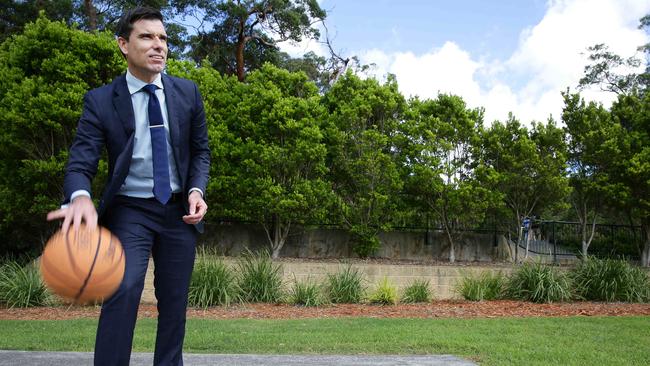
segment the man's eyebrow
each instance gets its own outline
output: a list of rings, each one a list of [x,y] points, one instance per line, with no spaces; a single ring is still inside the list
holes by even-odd
[[[147,37],[157,36],[161,39],[166,39],[168,38],[167,34],[158,34],[150,32],[145,32],[147,31],[140,33],[136,36],[140,38]]]

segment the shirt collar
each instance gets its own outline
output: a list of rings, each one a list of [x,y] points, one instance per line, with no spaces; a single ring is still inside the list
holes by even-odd
[[[145,85],[150,84],[141,80],[136,77],[127,69],[126,76],[126,80],[128,89],[131,95],[135,94],[137,92],[141,91]],[[158,74],[155,80],[150,83],[156,85],[160,89],[164,89],[161,77],[161,74]]]

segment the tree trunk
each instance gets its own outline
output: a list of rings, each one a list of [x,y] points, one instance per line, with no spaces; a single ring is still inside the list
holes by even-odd
[[[642,225],[642,229],[645,234],[645,241],[644,241],[642,250],[641,255],[641,265],[644,267],[650,267],[650,223]]]
[[[90,31],[94,31],[97,30],[97,20],[98,22],[96,9],[94,6],[92,0],[84,0],[84,6],[86,15],[88,19],[88,26]]]
[[[529,255],[529,251],[530,237],[531,236],[530,229],[527,229],[525,235],[525,241],[526,245],[525,250],[525,259],[527,259]]]
[[[454,264],[455,260],[455,249],[454,242],[451,230],[446,212],[446,209],[443,208],[443,210],[440,215],[443,222],[444,227],[447,238],[450,247],[449,262]]]
[[[238,36],[236,50],[236,62],[237,76],[239,81],[242,82],[245,80],[244,53],[245,46],[249,38],[245,34],[246,20],[245,18],[240,18],[239,23]]]
[[[276,260],[279,256],[281,250],[285,242],[285,238],[282,237],[281,231],[281,227],[279,224],[275,225],[274,241],[272,244],[272,258]]]
[[[450,247],[449,261],[450,263],[454,263],[455,261],[455,249],[454,242],[450,234],[448,232],[448,239]]]
[[[264,230],[272,250],[271,255],[273,259],[277,259],[279,257],[281,250],[286,242],[290,230],[291,224],[291,220],[283,224],[281,218],[277,215],[273,215],[273,219],[270,228],[267,222],[263,222],[261,223]]]
[[[236,52],[236,60],[237,76],[239,81],[242,82],[245,80],[244,54],[244,49],[246,41],[243,39],[238,42]]]

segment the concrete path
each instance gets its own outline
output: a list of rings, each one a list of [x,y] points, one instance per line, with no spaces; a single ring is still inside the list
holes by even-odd
[[[414,356],[304,356],[282,355],[220,355],[198,354],[184,354],[184,365],[189,366],[327,366],[445,366],[475,366],[475,363],[448,355]],[[85,366],[92,365],[93,353],[71,352],[42,352],[20,351],[6,351],[0,350],[0,366]],[[152,365],[153,355],[149,353],[137,353],[132,355],[130,366],[147,366]]]

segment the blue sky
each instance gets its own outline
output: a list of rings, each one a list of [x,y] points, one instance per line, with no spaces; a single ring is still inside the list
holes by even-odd
[[[559,120],[563,103],[560,92],[568,87],[575,89],[586,64],[586,48],[597,43],[607,43],[613,51],[625,56],[635,55],[638,46],[650,42],[649,34],[637,28],[639,18],[650,12],[650,0],[495,0],[489,1],[467,0],[446,1],[386,0],[320,0],[321,6],[328,11],[327,23],[335,49],[345,56],[358,56],[362,63],[376,65],[367,76],[382,79],[389,73],[395,74],[403,95],[434,99],[440,92],[461,95],[470,107],[486,107],[486,125],[495,120],[506,120],[509,111],[527,125],[533,120],[545,121],[551,116]],[[283,49],[295,55],[311,50],[323,55],[328,53],[317,41],[298,45],[282,45]],[[609,105],[614,96],[591,88],[582,93],[585,98]]]
[[[464,1],[423,1],[413,0],[391,1],[387,0],[367,1],[323,0],[322,5],[329,13],[327,21],[335,38],[336,46],[345,50],[351,50],[363,47],[378,48],[388,52],[409,51],[416,53],[424,53],[448,40],[452,39],[462,47],[473,53],[497,57],[506,57],[515,50],[521,30],[540,21],[546,10],[545,2],[540,0]]]

